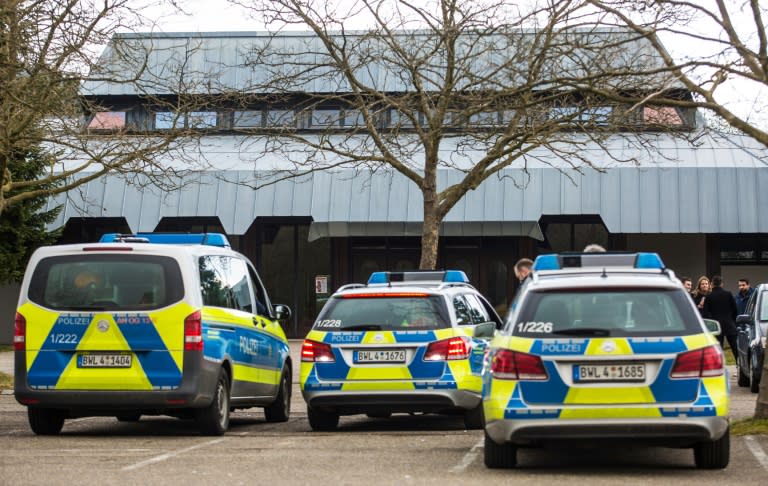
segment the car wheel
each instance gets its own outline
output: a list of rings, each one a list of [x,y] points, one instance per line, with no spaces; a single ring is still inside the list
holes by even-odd
[[[59,410],[39,408],[30,407],[28,410],[28,418],[29,424],[33,432],[38,435],[58,435],[63,427],[65,419],[64,412]]]
[[[472,409],[465,411],[464,416],[464,424],[466,429],[471,430],[478,430],[484,428],[484,420],[482,400],[479,405]]]
[[[224,369],[220,369],[218,380],[217,380],[212,402],[207,407],[201,408],[196,410],[196,420],[200,430],[203,435],[222,435],[227,431],[229,423],[230,401],[229,379],[227,374]]]
[[[727,429],[724,435],[719,440],[698,443],[694,448],[694,458],[697,467],[703,469],[722,469],[728,466],[730,453],[730,438],[729,429]]]
[[[487,468],[495,469],[504,468],[512,468],[516,466],[516,459],[517,447],[508,443],[500,445],[496,443],[485,432],[484,449],[484,462]]]
[[[331,412],[326,412],[322,410],[307,406],[309,424],[314,431],[330,431],[335,429],[338,425],[339,419],[339,415]]]
[[[743,387],[749,387],[750,385],[750,376],[744,372],[741,366],[737,364],[737,368],[738,378],[737,382],[738,386]]]
[[[139,421],[141,417],[141,413],[135,412],[130,412],[126,413],[123,413],[116,416],[117,420],[121,422],[135,422]]]
[[[369,412],[365,414],[367,417],[377,419],[386,419],[392,416],[391,412]]]
[[[751,376],[750,391],[753,393],[759,393],[759,389],[761,377],[762,369],[758,368],[751,368]]]
[[[281,376],[278,394],[274,402],[270,405],[264,408],[265,417],[268,422],[285,422],[289,420],[290,413],[291,391],[291,374],[287,365]]]

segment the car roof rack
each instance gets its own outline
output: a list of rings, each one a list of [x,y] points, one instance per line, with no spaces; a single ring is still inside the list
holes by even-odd
[[[192,245],[203,245],[227,248],[231,247],[225,235],[221,233],[140,233],[132,234],[108,233],[101,236],[99,243],[140,243],[163,244]]]

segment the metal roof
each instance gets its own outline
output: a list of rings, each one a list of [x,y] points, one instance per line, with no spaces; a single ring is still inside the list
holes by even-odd
[[[329,93],[350,91],[348,84],[332,67],[332,63],[319,38],[311,32],[285,32],[136,33],[115,35],[100,57],[97,67],[82,85],[82,94],[102,96],[191,93],[212,94],[235,90],[249,92],[275,92],[277,87],[264,88],[264,84],[278,77],[304,71],[308,65],[318,67],[310,74],[304,73],[302,80],[294,83],[283,79],[279,91],[297,93]],[[638,39],[626,29],[583,29],[561,32],[550,44],[549,50],[532,57],[530,44],[537,33],[533,30],[517,30],[507,34],[479,35],[466,34],[457,49],[465,51],[467,64],[476,76],[473,83],[485,72],[489,73],[488,89],[497,89],[501,85],[520,85],[528,75],[526,63],[542,55],[550,59],[545,69],[560,76],[582,77],[588,69],[592,75],[602,64],[614,71],[619,67],[638,72],[661,66],[662,62],[646,39]],[[392,50],[383,41],[365,32],[346,32],[347,49],[360,59],[355,74],[369,88],[387,92],[404,92],[412,90],[398,63],[384,60]],[[401,43],[409,49],[429,51],[428,46],[437,42],[437,36],[424,31],[396,31],[394,35],[405,38]],[[433,73],[428,77],[439,86],[442,82],[442,57],[430,55],[421,73]],[[613,83],[627,87],[631,80],[614,74]],[[567,36],[578,36],[578,49],[573,41],[557,42]],[[502,69],[503,64],[513,58],[517,60]],[[473,84],[473,89],[482,89],[481,85]],[[536,82],[546,79],[545,73]],[[647,76],[643,86],[648,87]],[[664,86],[671,86],[668,79]]]
[[[585,151],[592,162],[604,170],[556,168],[541,162],[546,156],[542,149],[527,169],[509,168],[467,194],[447,215],[441,232],[445,235],[525,235],[542,238],[536,222],[544,215],[600,215],[610,233],[768,233],[768,175],[768,150],[746,137],[703,137],[694,145],[659,136],[659,155],[652,158],[644,148],[625,143],[622,151],[611,158],[603,150]],[[130,185],[117,175],[89,182],[77,190],[50,200],[49,206],[63,203],[65,207],[51,228],[64,224],[71,217],[124,216],[133,231],[152,231],[162,217],[217,216],[228,234],[244,234],[257,216],[309,216],[315,221],[311,237],[367,235],[418,235],[422,216],[422,197],[415,184],[397,172],[381,169],[375,172],[347,170],[317,172],[297,179],[287,180],[255,190],[248,186],[257,177],[270,177],[270,171],[222,170],[190,173],[183,178],[184,188],[166,194],[154,187]],[[462,174],[458,169],[439,169],[438,188],[460,181]],[[217,156],[227,162],[230,154],[209,153],[205,156],[216,167]],[[638,164],[616,164],[616,157],[636,157]]]

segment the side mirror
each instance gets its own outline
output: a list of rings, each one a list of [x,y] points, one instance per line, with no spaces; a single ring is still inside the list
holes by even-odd
[[[275,318],[280,321],[287,320],[291,318],[291,311],[289,307],[285,305],[280,304],[276,304],[274,307]]]
[[[494,322],[485,322],[487,323],[478,324],[474,329],[473,336],[476,338],[491,338],[495,335],[496,326]]]
[[[706,328],[708,332],[716,336],[720,335],[722,331],[720,324],[717,320],[709,319],[703,319]]]
[[[754,324],[752,320],[748,314],[743,314],[736,317],[736,324],[752,325]]]

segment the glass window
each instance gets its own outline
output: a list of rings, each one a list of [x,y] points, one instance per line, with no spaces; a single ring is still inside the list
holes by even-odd
[[[231,300],[231,290],[228,284],[228,269],[225,261],[225,257],[214,256],[200,257],[199,266],[202,296],[204,305],[211,306],[229,308],[235,307]]]
[[[464,296],[469,306],[469,311],[472,318],[473,324],[478,324],[488,322],[492,321],[491,320],[482,303],[478,299],[474,294],[468,294]]]
[[[126,124],[126,113],[121,111],[107,111],[103,112],[97,112],[88,124],[87,129],[90,130],[117,130],[125,128]]]
[[[332,297],[326,306],[318,317],[314,325],[314,329],[327,331],[370,330],[401,330],[436,329],[449,327],[449,320],[442,296],[431,295],[422,297],[369,297],[348,298]]]
[[[760,295],[760,311],[759,320],[764,321],[768,320],[768,292],[762,292]]]
[[[159,112],[155,114],[155,129],[160,130],[191,128],[200,129],[217,127],[217,112],[192,112],[188,113],[164,112]]]
[[[458,324],[463,325],[473,324],[474,323],[471,312],[470,313],[470,308],[464,297],[459,295],[454,297],[453,302],[454,310],[456,314]]]
[[[344,110],[344,127],[365,127],[365,122],[364,118],[362,114],[359,110]]]
[[[582,123],[586,123],[598,125],[607,125],[610,120],[610,116],[612,112],[612,107],[593,107],[589,108],[574,106],[565,106],[561,107],[554,107],[549,110],[548,115],[548,119],[558,121],[562,123],[571,123],[575,122]]]
[[[574,289],[548,292],[531,292],[524,301],[511,330],[515,335],[560,336],[578,335],[584,336],[586,332],[593,332],[597,336],[635,336],[689,334],[702,332],[688,301],[689,297],[682,290],[650,289],[623,289],[599,291],[586,291]],[[552,324],[549,326],[540,326],[536,323]]]
[[[493,126],[498,125],[499,121],[499,116],[498,112],[494,111],[489,111],[485,112],[481,112],[473,114],[469,116],[469,125],[474,126]]]
[[[390,113],[391,119],[390,127],[399,127],[410,128],[414,127],[414,123],[412,119],[401,112],[397,110],[393,109]],[[420,123],[422,119],[421,114],[417,113],[415,115],[417,121]]]
[[[316,109],[311,111],[310,128],[316,128],[339,127],[341,122],[341,114],[339,109]]]
[[[233,121],[234,127],[241,128],[259,128],[263,126],[264,116],[263,111],[259,110],[257,111],[235,111]]]
[[[248,269],[246,263],[242,260],[238,258],[229,258],[230,264],[230,270],[229,279],[233,303],[235,309],[253,314],[253,305],[251,297],[251,289],[249,285]]]
[[[267,111],[266,122],[266,127],[277,128],[296,128],[296,118],[293,110],[275,109],[271,109]]]
[[[179,267],[174,259],[166,257],[143,255],[76,255],[45,258],[35,267],[28,294],[30,300],[44,307],[59,310],[140,310],[164,307],[180,300],[185,295]]]
[[[248,269],[251,281],[254,291],[254,296],[256,300],[256,314],[271,318],[273,313],[272,312],[271,304],[265,289],[256,271],[248,264]]]

